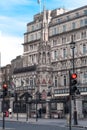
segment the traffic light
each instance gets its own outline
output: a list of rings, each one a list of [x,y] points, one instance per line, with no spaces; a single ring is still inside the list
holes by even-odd
[[[5,82],[3,85],[3,95],[4,97],[7,96],[8,92],[8,86]]]
[[[18,95],[19,94],[15,93],[15,102],[19,101],[18,100]]]
[[[74,73],[70,75],[70,94],[73,95],[74,95],[77,90],[77,75],[78,74]]]

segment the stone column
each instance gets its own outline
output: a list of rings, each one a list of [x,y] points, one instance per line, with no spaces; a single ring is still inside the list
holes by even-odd
[[[49,116],[50,112],[49,108],[50,110],[49,105],[49,101],[51,100],[47,99],[46,106],[46,113],[45,118],[49,118],[50,114]]]
[[[45,118],[48,118],[48,103],[46,101],[46,111]]]
[[[77,111],[77,113],[78,119],[83,118],[82,107],[82,100],[83,99],[79,98],[77,99],[76,99]]]

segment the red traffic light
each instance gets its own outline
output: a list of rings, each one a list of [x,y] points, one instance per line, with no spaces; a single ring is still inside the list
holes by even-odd
[[[76,79],[77,78],[77,74],[75,73],[74,72],[71,76],[72,79]]]
[[[8,88],[7,84],[3,84],[3,89],[7,89]]]

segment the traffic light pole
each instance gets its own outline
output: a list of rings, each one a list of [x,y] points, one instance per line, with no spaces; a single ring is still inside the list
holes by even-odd
[[[8,85],[6,84],[6,80],[3,84],[2,88],[3,92],[3,127],[2,125],[3,129],[4,130],[5,128],[5,107],[4,109],[5,101],[5,97],[7,96],[8,92]]]
[[[76,103],[76,99],[74,94],[74,112],[73,116],[74,120],[74,125],[77,125],[78,124],[77,120],[77,116]],[[74,52],[75,46],[75,42],[73,42],[73,35],[72,37],[72,43],[71,41],[72,47],[71,46],[72,51],[72,55],[73,65],[73,74],[75,72],[74,61]]]
[[[72,109],[71,102],[72,98],[71,91],[71,74],[69,69],[69,118],[70,116],[69,121],[69,130],[71,130],[72,126],[71,128],[72,122],[72,111],[71,107]]]
[[[5,117],[4,104],[5,101],[4,96],[4,91],[3,93],[3,125],[2,126],[3,130],[5,129]]]

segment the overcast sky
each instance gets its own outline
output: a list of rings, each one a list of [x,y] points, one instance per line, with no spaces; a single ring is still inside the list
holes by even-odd
[[[34,15],[40,12],[40,7],[38,3],[36,2],[39,0],[0,0],[0,43],[1,61],[1,66],[4,66],[10,63],[10,61],[16,58],[16,56],[21,55],[23,55],[23,48],[22,44],[24,41],[24,33],[25,33],[27,28],[26,27],[27,23],[32,21],[33,19],[33,15]],[[87,0],[53,0],[40,0],[42,4],[41,3],[42,7],[45,2],[47,10],[48,9],[53,9],[62,7],[67,9],[70,10],[86,5],[87,5]]]

